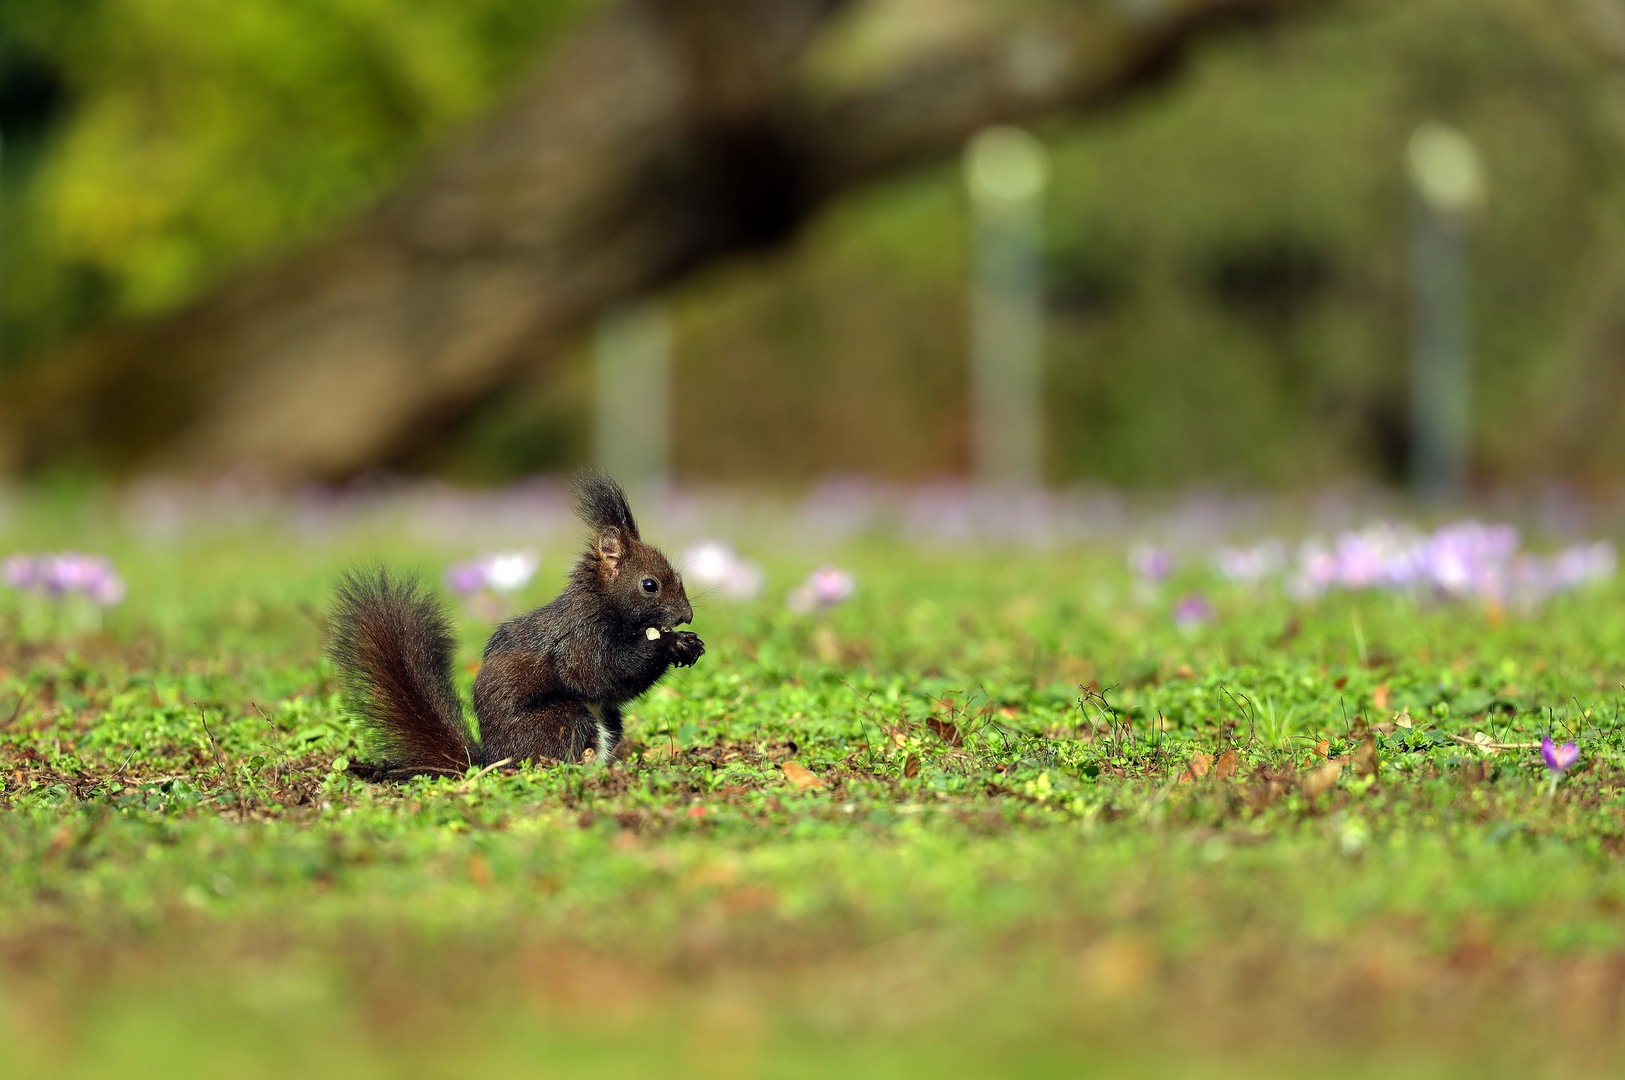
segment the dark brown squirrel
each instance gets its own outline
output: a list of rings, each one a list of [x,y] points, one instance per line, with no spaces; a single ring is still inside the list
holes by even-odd
[[[609,760],[622,734],[622,706],[649,690],[672,665],[693,666],[705,649],[696,633],[672,629],[692,621],[693,613],[680,576],[660,551],[642,541],[622,487],[605,474],[582,470],[572,483],[576,512],[592,533],[562,592],[549,604],[501,624],[488,640],[472,692],[480,735],[472,733],[451,676],[455,646],[449,617],[441,601],[412,578],[394,577],[385,569],[346,573],[339,583],[330,613],[333,630],[329,652],[339,668],[346,703],[382,760],[356,771],[388,780],[426,774],[461,775],[470,767],[543,758],[565,761]]]

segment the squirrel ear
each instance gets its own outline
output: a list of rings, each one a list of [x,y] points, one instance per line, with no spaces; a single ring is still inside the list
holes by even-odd
[[[618,529],[612,527],[601,532],[596,539],[595,545],[603,571],[608,578],[613,579],[618,575],[620,562],[624,553],[624,546]]]

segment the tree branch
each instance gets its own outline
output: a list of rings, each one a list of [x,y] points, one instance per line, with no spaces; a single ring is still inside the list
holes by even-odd
[[[954,153],[981,126],[1104,106],[1166,75],[1194,41],[1236,22],[1255,23],[1326,6],[1326,0],[1150,0],[1022,5],[1019,19],[998,5],[939,0],[933,11],[959,11],[958,22],[919,17],[920,0],[627,0],[584,26],[514,101],[376,210],[298,258],[246,275],[174,315],[96,336],[30,369],[0,394],[0,467],[25,468],[73,458],[123,470],[255,468],[275,478],[341,477],[403,458],[514,382],[609,306],[670,284],[717,259],[784,243],[827,204],[858,186]],[[907,27],[886,47],[886,25]]]

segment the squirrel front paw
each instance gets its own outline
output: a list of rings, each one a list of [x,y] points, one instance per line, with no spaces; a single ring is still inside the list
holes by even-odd
[[[662,638],[671,661],[675,666],[692,667],[704,653],[705,647],[703,642],[696,633],[688,631],[668,631],[663,634]]]

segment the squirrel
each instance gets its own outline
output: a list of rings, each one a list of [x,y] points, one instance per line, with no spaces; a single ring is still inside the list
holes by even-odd
[[[538,759],[609,762],[622,735],[622,707],[650,689],[672,665],[692,667],[705,651],[698,634],[673,628],[692,622],[693,612],[680,575],[660,551],[642,541],[623,489],[607,475],[583,469],[572,482],[576,513],[591,530],[585,551],[573,567],[567,584],[551,603],[501,624],[489,638],[472,692],[480,735],[472,732],[451,676],[455,647],[450,620],[441,601],[412,577],[396,577],[383,568],[348,572],[340,579],[330,611],[332,631],[329,652],[338,669],[345,702],[382,761],[356,770],[382,780],[421,775],[462,775],[469,768]]]

